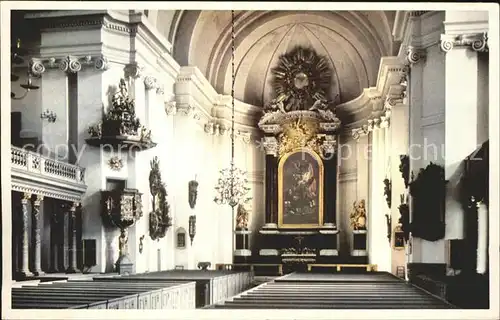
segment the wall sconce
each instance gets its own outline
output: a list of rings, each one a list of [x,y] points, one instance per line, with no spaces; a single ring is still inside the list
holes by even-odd
[[[195,237],[196,231],[196,216],[192,215],[189,218],[189,234],[191,242],[191,246],[192,245],[194,237]]]
[[[54,123],[56,121],[57,117],[56,113],[52,112],[54,111],[49,111],[48,109],[41,113],[40,118],[43,119],[47,119],[49,123]]]

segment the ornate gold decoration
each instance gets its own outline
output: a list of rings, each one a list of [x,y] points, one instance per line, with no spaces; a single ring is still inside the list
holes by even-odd
[[[322,141],[317,137],[318,125],[312,122],[308,122],[298,119],[297,121],[283,125],[283,132],[279,136],[279,142],[278,153],[280,157],[293,151],[300,148],[308,148],[315,151],[316,153],[321,154],[321,147]]]
[[[108,164],[111,169],[115,171],[118,171],[122,169],[123,167],[123,161],[118,156],[114,156],[108,160]]]
[[[244,206],[243,204],[239,204],[237,208],[236,224],[236,228],[241,229],[247,229],[248,225],[248,212]]]
[[[355,201],[353,204],[353,210],[350,215],[350,224],[354,231],[355,230],[365,230],[366,228],[366,211],[365,200],[363,199],[358,202]]]
[[[284,112],[309,109],[314,102],[318,100],[327,100],[327,91],[330,86],[332,73],[326,58],[318,55],[314,50],[298,46],[288,53],[281,56],[277,67],[271,70],[273,77],[272,82],[276,97],[270,105],[279,109]]]

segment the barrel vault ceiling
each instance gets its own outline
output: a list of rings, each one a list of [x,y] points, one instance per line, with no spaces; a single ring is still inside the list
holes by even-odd
[[[395,15],[395,11],[235,11],[235,97],[239,100],[255,106],[262,106],[273,98],[270,70],[277,65],[279,56],[300,45],[314,49],[319,55],[326,57],[332,70],[331,91],[332,96],[339,94],[340,104],[354,99],[360,95],[363,89],[375,85],[381,57],[390,56],[398,49],[393,41],[392,30]],[[172,42],[174,57],[182,65],[197,66],[216,90],[222,94],[231,94],[231,11],[164,11],[150,12],[149,17],[164,36]]]

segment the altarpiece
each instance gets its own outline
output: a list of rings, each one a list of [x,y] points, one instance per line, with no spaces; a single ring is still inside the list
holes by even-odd
[[[332,75],[332,71],[326,60],[308,48],[298,47],[281,56],[277,67],[272,70],[273,76],[274,99],[264,109],[264,114],[257,125],[264,132],[263,145],[266,151],[265,194],[265,224],[259,232],[261,239],[258,260],[264,263],[281,263],[291,266],[303,265],[307,263],[330,262],[338,255],[338,230],[336,225],[337,163],[337,143],[338,133],[341,123],[335,113],[335,102],[330,91]]]

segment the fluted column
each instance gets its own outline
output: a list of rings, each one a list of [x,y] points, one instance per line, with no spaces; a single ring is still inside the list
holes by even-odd
[[[29,232],[28,228],[29,220],[29,203],[32,195],[29,193],[24,193],[21,201],[22,205],[22,229],[21,237],[22,253],[22,257],[20,271],[20,275],[24,277],[28,277],[33,275],[29,269]]]
[[[77,273],[77,250],[76,243],[77,245],[76,232],[76,211],[79,204],[77,202],[73,202],[73,203],[69,209],[68,216],[68,231],[69,233],[68,238],[70,243],[69,256],[69,266],[65,273]]]
[[[34,246],[34,262],[33,273],[36,275],[41,275],[45,273],[41,269],[41,238],[40,234],[41,230],[40,211],[40,207],[43,202],[43,196],[37,195],[36,199],[32,203],[32,228],[34,231],[33,248]]]

